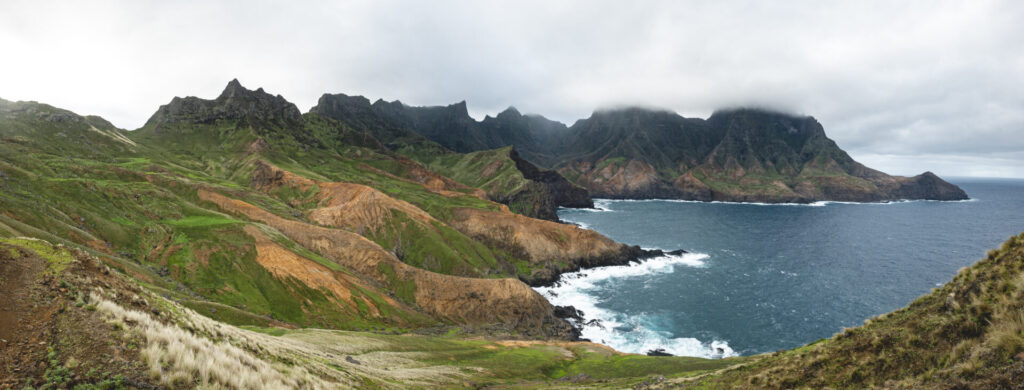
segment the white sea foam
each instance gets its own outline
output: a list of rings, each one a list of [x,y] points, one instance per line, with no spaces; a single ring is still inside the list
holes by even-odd
[[[594,208],[572,208],[571,210],[577,211],[588,212],[607,212],[614,211],[609,208],[612,200],[608,199],[594,199]]]
[[[578,221],[566,221],[573,224],[574,224],[578,226],[582,229],[589,229],[591,228],[590,225],[584,222]]]
[[[563,275],[554,286],[535,289],[550,300],[554,305],[565,306],[570,305],[583,312],[586,321],[596,320],[600,321],[581,326],[582,337],[610,346],[621,351],[635,353],[645,353],[651,350],[662,349],[674,355],[713,358],[735,356],[734,352],[725,341],[715,340],[706,343],[695,338],[681,337],[674,337],[668,332],[657,330],[654,325],[657,319],[649,315],[629,315],[598,307],[599,301],[593,293],[601,288],[600,282],[612,279],[635,278],[655,274],[673,273],[677,267],[705,267],[706,254],[687,254],[663,256],[628,265],[593,268]]]
[[[906,199],[877,202],[824,201],[819,201],[808,203],[783,203],[749,202],[713,201],[683,200],[677,199],[595,199],[595,208],[601,202],[601,210],[585,209],[581,210],[596,211],[611,211],[609,208],[613,202],[654,202],[687,203],[722,204],[739,205],[774,206],[821,207],[834,204],[851,205],[890,205],[920,202],[947,202],[952,203],[975,202],[976,198],[946,201],[942,200],[912,199]]]

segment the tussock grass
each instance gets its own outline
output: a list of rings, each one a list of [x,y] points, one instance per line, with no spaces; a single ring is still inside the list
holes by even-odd
[[[141,333],[146,338],[146,346],[141,351],[148,364],[151,377],[172,388],[186,388],[199,387],[237,389],[280,389],[295,388],[312,389],[325,388],[325,381],[311,375],[301,367],[288,368],[262,360],[252,353],[225,342],[217,343],[176,326],[161,323],[145,313],[124,308],[113,302],[94,295],[98,310],[106,316],[110,322],[117,324],[130,324],[131,328]],[[195,319],[201,318],[196,314]]]
[[[273,335],[239,328],[218,322],[167,301],[160,302],[172,308],[174,322],[165,323],[147,313],[125,308],[106,298],[100,292],[90,295],[97,309],[113,326],[141,334],[146,342],[141,352],[148,366],[150,376],[169,388],[246,389],[317,389],[367,387],[389,388],[404,387],[432,387],[442,384],[458,383],[466,375],[456,367],[426,364],[414,359],[423,353],[373,351],[387,345],[366,336],[352,336],[345,338],[348,348],[318,343],[322,338],[307,341],[299,338],[282,337],[282,331]],[[357,354],[361,362],[357,364],[347,360],[348,354]],[[322,331],[324,336],[333,335],[332,331]]]

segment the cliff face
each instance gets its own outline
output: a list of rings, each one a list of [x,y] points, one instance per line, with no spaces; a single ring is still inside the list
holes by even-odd
[[[371,134],[393,150],[410,156],[441,173],[467,185],[484,189],[491,200],[508,205],[513,211],[532,217],[557,221],[557,207],[593,207],[588,191],[568,181],[556,171],[541,169],[520,156],[517,150],[504,148],[509,141],[513,145],[524,144],[528,150],[534,151],[542,145],[553,145],[555,134],[566,130],[565,125],[536,116],[524,116],[514,108],[509,108],[494,118],[488,117],[481,123],[469,117],[464,101],[445,107],[411,107],[398,102],[378,101],[372,104],[365,97],[340,94],[324,94],[311,112],[343,123],[353,129]],[[549,154],[533,152],[529,154],[542,159]]]
[[[509,155],[519,172],[528,180],[543,184],[553,198],[553,202],[555,206],[579,208],[593,208],[593,203],[586,189],[573,184],[556,172],[549,170],[543,170],[522,158],[515,149],[510,149]]]
[[[757,110],[742,109],[717,112],[706,120],[687,119],[671,113],[627,109],[599,113],[571,127],[574,139],[558,169],[562,174],[590,190],[594,197],[625,198],[671,198],[710,201],[769,202],[809,202],[822,200],[870,202],[903,199],[959,200],[968,198],[962,190],[930,173],[910,178],[890,176],[860,165],[825,135],[824,129],[815,119]]]
[[[513,147],[462,154],[448,153],[418,157],[429,168],[461,183],[484,190],[488,199],[507,205],[514,212],[534,218],[557,221],[557,207],[593,207],[588,191],[572,183],[556,172],[539,168],[521,157]]]
[[[599,111],[569,127],[539,116],[523,115],[513,108],[478,122],[469,117],[464,102],[444,107],[412,107],[399,103],[378,101],[371,107],[376,113],[454,151],[464,153],[513,146],[522,159],[554,170],[595,197],[620,198],[669,198],[710,201],[782,202],[845,201],[881,201],[903,199],[957,200],[968,198],[963,191],[932,174],[909,178],[890,176],[859,164],[827,137],[821,124],[813,118],[754,109],[721,110],[706,119],[685,118],[671,112],[637,108],[629,108]],[[555,186],[553,196],[571,188]]]

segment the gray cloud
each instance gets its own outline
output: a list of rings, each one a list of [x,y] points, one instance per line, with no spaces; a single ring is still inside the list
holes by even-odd
[[[784,4],[754,2],[519,2],[494,5],[477,2],[242,2],[62,2],[16,1],[0,3],[0,98],[43,101],[81,113],[98,114],[125,128],[139,127],[157,107],[176,95],[216,96],[227,81],[237,76],[246,86],[281,94],[307,110],[323,92],[343,92],[425,106],[467,100],[474,117],[497,112],[510,105],[570,123],[600,107],[632,104],[668,108],[689,116],[707,116],[716,108],[741,105],[773,107],[817,117],[841,146],[869,165],[901,175],[929,170],[948,175],[1024,176],[1024,26],[1024,5],[1018,2],[788,2]]]

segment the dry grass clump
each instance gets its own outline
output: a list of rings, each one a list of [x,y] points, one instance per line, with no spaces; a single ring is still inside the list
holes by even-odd
[[[141,351],[152,377],[171,388],[252,389],[309,389],[371,387],[381,388],[404,387],[434,387],[440,384],[458,383],[466,377],[457,367],[428,365],[414,360],[416,353],[373,352],[380,343],[375,340],[337,334],[333,331],[306,331],[300,333],[316,337],[280,337],[242,329],[215,321],[157,296],[151,296],[150,301],[159,301],[172,309],[171,321],[165,323],[144,312],[127,309],[103,297],[104,291],[90,295],[96,307],[114,326],[141,334],[146,342]],[[346,359],[350,355],[358,355],[359,364]],[[343,346],[337,342],[351,344]]]
[[[140,332],[146,338],[146,347],[141,351],[149,366],[150,375],[169,387],[178,388],[199,387],[237,389],[316,389],[334,387],[339,383],[326,383],[322,378],[312,375],[301,367],[289,367],[279,364],[272,364],[259,358],[252,353],[225,342],[217,343],[176,326],[165,324],[152,318],[149,314],[124,308],[113,302],[94,295],[97,309],[111,321]]]

